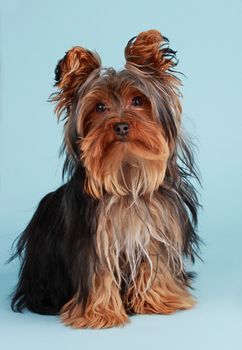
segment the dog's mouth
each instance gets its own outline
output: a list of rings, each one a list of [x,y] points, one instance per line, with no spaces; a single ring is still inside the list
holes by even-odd
[[[120,143],[121,142],[122,143],[131,141],[129,137],[127,136],[121,136],[117,137],[113,142],[110,143]]]
[[[104,153],[108,152],[108,150],[110,150],[115,147],[122,147],[123,151],[125,150],[129,150],[132,154],[132,150],[134,151],[138,149],[142,152],[142,150],[146,152],[150,152],[154,154],[154,155],[160,153],[160,150],[157,149],[153,147],[150,147],[144,140],[138,139],[132,139],[127,136],[125,137],[118,138],[116,139],[111,141],[105,148]]]
[[[104,153],[105,153],[112,148],[117,146],[117,147],[121,145],[121,146],[127,144],[131,142],[131,140],[127,137],[120,137],[122,138],[118,138],[113,140],[109,143],[108,143],[104,149]]]
[[[122,136],[124,137],[119,137],[117,141],[116,139],[117,142],[122,142],[120,143],[126,142],[130,141],[129,140],[127,136]]]
[[[106,149],[112,146],[128,143],[132,145],[133,144],[137,146],[139,146],[143,147],[148,148],[144,141],[143,141],[140,139],[131,139],[130,137],[126,136],[124,137],[118,137],[114,140],[113,140],[108,144]]]

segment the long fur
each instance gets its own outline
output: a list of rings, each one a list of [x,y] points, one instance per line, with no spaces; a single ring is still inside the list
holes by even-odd
[[[141,34],[129,42],[125,50],[126,68],[118,73],[113,69],[102,69],[98,55],[79,47],[72,48],[58,64],[56,70],[56,85],[58,90],[50,99],[57,103],[56,110],[59,119],[64,113],[65,133],[62,151],[67,155],[62,173],[67,176],[66,184],[42,199],[31,221],[18,240],[16,251],[12,258],[20,256],[22,260],[18,284],[13,294],[12,309],[19,312],[26,307],[32,311],[43,314],[60,314],[65,323],[76,328],[87,327],[101,328],[126,323],[128,313],[168,313],[192,307],[194,302],[188,290],[194,275],[186,270],[185,259],[193,261],[198,254],[199,238],[196,232],[198,200],[195,188],[192,183],[193,179],[199,180],[193,156],[192,144],[186,137],[181,125],[180,82],[172,70],[176,66],[175,52],[168,48],[168,40],[153,30]],[[124,119],[130,126],[128,142],[119,142],[112,126]],[[135,95],[142,95],[144,106],[135,109],[130,103]],[[107,103],[108,109],[101,115],[95,111],[95,106],[99,101]]]
[[[85,170],[81,167],[79,167],[69,182],[54,192],[50,193],[42,199],[32,219],[27,227],[18,240],[16,252],[12,259],[19,255],[22,259],[19,281],[12,299],[12,308],[16,311],[21,311],[26,307],[32,311],[42,314],[57,314],[62,306],[72,297],[77,288],[80,290],[80,300],[85,306],[90,288],[90,279],[87,277],[92,275],[95,267],[96,258],[94,236],[95,238],[95,218],[93,214],[97,205],[96,201],[83,192],[83,182],[85,178]]]

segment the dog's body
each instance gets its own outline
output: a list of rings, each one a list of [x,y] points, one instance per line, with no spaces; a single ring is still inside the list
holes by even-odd
[[[102,328],[127,323],[129,313],[155,313],[168,314],[177,310],[191,308],[194,302],[188,291],[192,275],[185,270],[184,257],[194,260],[199,240],[196,231],[198,201],[195,190],[190,181],[190,177],[197,177],[191,151],[182,133],[180,123],[181,109],[178,89],[180,82],[172,72],[175,53],[167,47],[167,40],[156,31],[148,31],[131,40],[125,50],[127,68],[117,73],[114,69],[101,70],[99,56],[80,47],[72,48],[59,63],[56,70],[58,92],[51,97],[57,104],[57,112],[59,116],[64,112],[66,118],[64,147],[67,155],[64,170],[69,175],[67,183],[42,199],[34,216],[19,240],[16,255],[23,255],[20,279],[12,300],[12,308],[19,311],[26,307],[35,312],[46,314],[55,314],[60,312],[62,320],[67,324],[77,328],[87,327]]]

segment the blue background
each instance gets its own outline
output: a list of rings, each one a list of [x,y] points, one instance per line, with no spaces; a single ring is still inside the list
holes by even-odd
[[[0,155],[1,172],[0,291],[0,349],[100,349],[216,349],[241,349],[242,315],[242,214],[241,209],[242,187],[242,114],[241,84],[242,80],[242,53],[241,32],[242,1],[141,1],[45,1],[9,0],[1,3],[1,141]],[[16,282],[18,266],[17,260],[10,265],[3,264],[9,256],[12,241],[28,222],[40,198],[61,184],[62,159],[58,159],[58,151],[62,138],[62,125],[57,125],[52,106],[46,102],[52,90],[55,64],[71,46],[80,45],[96,51],[101,55],[104,66],[113,66],[118,69],[124,65],[123,49],[129,39],[140,32],[155,27],[170,39],[171,47],[178,51],[179,69],[188,77],[183,79],[184,109],[183,119],[185,127],[196,136],[199,150],[197,157],[202,176],[203,188],[200,192],[204,209],[200,212],[199,231],[206,245],[201,248],[205,263],[196,263],[195,270],[199,273],[194,292],[199,301],[195,309],[170,316],[134,316],[127,327],[105,330],[73,330],[62,325],[56,317],[41,316],[29,313],[17,314],[10,311],[8,295]]]

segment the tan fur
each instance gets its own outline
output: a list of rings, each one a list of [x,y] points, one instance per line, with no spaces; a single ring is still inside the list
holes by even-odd
[[[128,65],[131,64],[139,68],[143,68],[147,66],[151,69],[153,69],[160,73],[161,76],[165,71],[173,67],[176,64],[171,60],[167,58],[162,49],[162,45],[166,44],[166,39],[162,36],[160,32],[156,30],[147,30],[149,31],[139,33],[139,35],[129,42],[125,50],[125,55]]]
[[[140,122],[126,116],[123,121],[130,123],[131,127],[128,142],[122,142],[117,140],[113,134],[112,125],[121,120],[117,118],[112,118],[108,119],[105,125],[91,131],[88,136],[81,141],[80,146],[83,153],[83,161],[88,173],[86,187],[86,191],[93,196],[98,198],[102,197],[104,190],[111,194],[122,196],[131,193],[135,196],[141,195],[145,193],[151,193],[158,188],[162,182],[165,175],[166,164],[169,154],[169,148],[162,134],[162,130],[158,128],[156,123],[144,121]],[[107,133],[106,129],[111,131]]]
[[[118,74],[112,69],[101,70],[99,57],[82,48],[74,48],[68,52],[61,65],[63,75],[58,86],[61,90],[53,99],[58,102],[56,109],[58,116],[66,108],[68,119],[65,128],[65,139],[67,151],[85,168],[85,181],[84,188],[88,195],[98,200],[96,215],[97,226],[95,240],[95,248],[98,258],[98,270],[94,275],[87,305],[83,311],[78,299],[78,293],[61,309],[61,318],[64,323],[75,328],[105,328],[125,324],[128,320],[127,312],[169,314],[178,310],[192,308],[194,301],[187,289],[189,282],[185,277],[185,269],[183,260],[184,246],[182,227],[183,219],[172,196],[165,198],[158,190],[168,188],[171,194],[174,189],[169,185],[179,179],[179,168],[173,166],[177,161],[177,141],[180,137],[181,108],[179,87],[181,82],[170,70],[175,67],[174,52],[167,47],[167,39],[154,29],[140,34],[129,42],[125,50],[126,62],[126,69]],[[114,132],[114,125],[121,122],[128,123],[129,129],[127,137],[124,141]],[[143,102],[141,106],[135,106],[132,102],[137,95]],[[96,107],[100,102],[106,107],[101,114]],[[71,109],[74,100],[76,109]],[[77,133],[78,141],[74,138]]]
[[[68,109],[69,114],[71,112],[71,108],[74,95],[81,84],[85,82],[90,74],[95,70],[99,69],[101,65],[101,61],[99,56],[95,53],[89,51],[81,47],[76,46],[69,50],[64,57],[59,63],[60,79],[56,84],[60,91],[52,95],[51,101],[57,102],[56,108],[55,110],[59,119],[64,109]]]
[[[185,288],[178,280],[179,275],[183,273],[184,268],[182,258],[182,241],[180,229],[174,209],[168,202],[164,202],[162,197],[156,190],[163,180],[166,162],[164,160],[148,159],[138,157],[138,149],[135,156],[125,158],[125,152],[120,152],[121,159],[117,158],[117,169],[115,165],[115,157],[109,164],[113,172],[104,178],[103,184],[107,192],[100,200],[97,212],[98,219],[97,232],[97,253],[100,260],[99,265],[103,271],[94,277],[92,293],[84,313],[75,297],[63,307],[61,314],[62,321],[75,328],[105,328],[126,323],[128,319],[124,309],[137,313],[156,313],[167,314],[182,309],[188,309],[192,307],[194,301]],[[120,294],[122,280],[129,286],[128,292],[124,299],[125,309]],[[150,154],[151,158],[160,157],[159,152],[157,156]],[[166,159],[168,153],[161,155]]]
[[[132,286],[129,290],[126,297],[126,308],[132,312],[139,314],[170,314],[182,309],[189,309],[193,306],[195,302],[193,298],[182,284],[172,276],[169,270],[159,261],[158,263],[157,271],[153,271],[153,278],[151,284],[149,283],[150,279],[150,267],[145,263],[141,264],[135,285]],[[147,284],[151,285],[147,290]]]
[[[151,279],[154,267],[153,260],[150,256],[150,252],[160,260],[167,269],[179,275],[184,269],[181,252],[182,248],[182,242],[180,230],[178,223],[173,217],[175,214],[173,209],[163,203],[160,195],[156,194],[150,199],[149,196],[141,197],[128,197],[106,196],[101,202],[99,209],[99,218],[97,230],[97,247],[99,256],[104,267],[109,270],[116,284],[120,287],[122,279],[126,279],[124,266],[130,271],[128,283],[134,284],[139,271],[140,264],[145,258],[149,267],[149,278]]]
[[[178,225],[172,216],[172,208],[162,207],[162,200],[156,192],[152,197],[135,198],[126,196],[121,197],[108,195],[101,200],[98,212],[99,218],[97,232],[97,252],[100,259],[100,270],[94,277],[92,291],[84,314],[76,296],[61,309],[61,318],[64,323],[75,328],[105,328],[124,324],[129,321],[125,311],[143,314],[150,313],[169,314],[179,310],[192,308],[194,301],[184,285],[176,277],[183,272],[183,264],[181,254],[182,242]],[[120,294],[122,279],[129,287],[123,301]]]
[[[122,325],[128,322],[128,317],[125,311],[118,289],[109,273],[104,272],[94,277],[92,292],[89,298],[87,306],[83,314],[81,305],[77,302],[77,295],[62,307],[61,314],[61,319],[65,324],[73,327],[74,328],[107,328]]]

